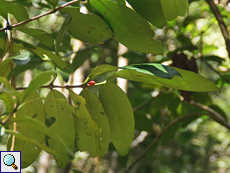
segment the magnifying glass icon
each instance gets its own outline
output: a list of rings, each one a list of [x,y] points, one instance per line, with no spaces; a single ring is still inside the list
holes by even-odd
[[[13,155],[9,154],[8,154],[4,156],[3,160],[4,164],[8,166],[12,166],[16,171],[18,168],[14,163],[15,163],[15,159]]]

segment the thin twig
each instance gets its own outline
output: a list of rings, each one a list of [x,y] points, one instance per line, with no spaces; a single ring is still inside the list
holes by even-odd
[[[188,118],[204,115],[208,115],[207,114],[201,113],[191,113],[193,114],[189,114],[182,117],[177,118],[173,120],[165,126],[163,130],[157,135],[156,136],[152,143],[147,147],[141,155],[139,155],[139,156],[126,170],[127,173],[132,169],[134,165],[142,159],[152,148],[156,145],[160,138],[170,127],[176,123]]]
[[[207,0],[207,2],[209,5],[212,11],[215,16],[216,20],[217,20],[221,30],[223,36],[225,41],[226,47],[229,57],[230,59],[230,40],[228,31],[226,26],[223,20],[223,18],[220,13],[217,7],[214,3],[213,0]]]
[[[42,86],[39,88],[50,88],[48,89],[59,88],[67,89],[74,88],[82,88],[91,87],[88,85],[67,85],[63,86],[51,85],[45,85],[47,86]],[[15,88],[15,90],[24,90],[28,87],[17,87],[19,88]]]
[[[135,112],[141,109],[146,106],[153,101],[154,98],[153,97],[151,98],[148,100],[147,100],[139,105],[133,108],[133,112]]]
[[[190,101],[189,104],[196,106],[210,113],[210,117],[217,121],[218,122],[222,125],[224,126],[228,129],[230,129],[230,126],[222,116],[217,112],[211,108],[207,106],[200,103],[194,101]]]
[[[6,30],[11,30],[11,29],[16,27],[27,23],[40,18],[50,14],[55,13],[55,12],[60,10],[61,9],[74,3],[80,1],[78,0],[74,0],[72,1],[71,1],[59,7],[54,10],[51,10],[43,14],[39,15],[27,20],[11,25],[4,28],[2,28],[1,27],[0,32]]]

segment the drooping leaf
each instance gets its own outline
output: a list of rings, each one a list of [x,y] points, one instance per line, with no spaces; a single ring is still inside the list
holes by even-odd
[[[79,50],[73,60],[72,64],[74,71],[80,67],[85,61],[86,59],[90,57],[91,53],[91,50],[86,49],[84,50]]]
[[[91,146],[92,148],[90,149],[92,153],[91,153],[93,158],[94,157],[98,156],[101,157],[106,153],[109,143],[110,135],[110,131],[109,122],[106,116],[103,108],[99,100],[96,95],[94,95],[91,91],[87,89],[83,89],[83,90],[80,94],[85,100],[86,101],[86,105],[85,105],[92,119],[95,123],[92,124],[97,125],[94,129],[96,130],[98,126],[100,129],[100,137],[98,138],[97,134],[93,133],[89,140],[92,141]],[[81,123],[82,123],[86,120],[82,119],[81,118]],[[88,148],[89,146],[90,148],[89,144],[86,144]],[[81,116],[77,114],[76,114],[76,116]]]
[[[27,116],[35,119],[41,122],[41,123],[45,123],[45,115],[42,101],[40,98],[38,93],[34,92],[28,96],[24,103],[19,106],[17,110],[17,117],[22,117]],[[21,151],[21,167],[23,168],[27,167],[33,163],[35,161],[39,154],[41,150],[41,148],[35,147],[35,145],[29,142],[16,137],[14,147],[14,151]],[[26,125],[23,123],[18,122],[16,128],[18,132],[29,138],[31,138],[41,144],[43,143],[45,138],[45,134],[40,132],[40,130],[35,129],[29,124]]]
[[[4,102],[6,111],[9,113],[12,113],[14,108],[14,104],[15,102],[12,98],[12,96],[6,93],[1,93],[0,96],[0,100],[2,100]]]
[[[56,48],[55,46],[56,50],[56,54],[58,51],[59,46],[62,41],[64,36],[67,29],[67,25],[70,23],[72,18],[70,17],[72,16],[68,16],[62,25],[57,35],[56,42]]]
[[[3,83],[6,88],[13,91],[14,89],[9,83],[7,79],[3,77],[0,76],[0,83]]]
[[[26,97],[27,97],[32,93],[45,84],[51,80],[51,76],[57,73],[54,71],[46,71],[44,72],[43,72],[37,76],[31,81],[29,85],[26,89],[23,97],[23,99],[24,101]]]
[[[143,1],[137,0],[127,0],[132,7],[133,7],[136,12],[140,14],[140,15],[151,23],[155,26],[161,28],[166,25],[166,19],[165,19],[160,0],[147,0]]]
[[[103,43],[104,40],[109,38],[113,38],[113,34],[109,27],[99,16],[95,15],[87,14],[83,14],[79,12],[79,8],[67,7],[69,8],[60,9],[61,13],[66,13],[71,15],[72,16],[72,20],[71,21],[68,25],[68,30],[71,34],[72,35],[78,39],[82,40],[83,42],[87,42],[95,44],[102,43]]]
[[[7,77],[11,70],[11,65],[10,64],[13,59],[14,58],[7,58],[7,59],[1,62],[0,65],[0,76],[3,77]]]
[[[189,1],[187,0],[161,0],[162,9],[165,17],[168,20],[172,20],[179,16],[179,15],[181,16],[185,16],[188,12],[189,5]]]
[[[82,151],[88,151],[90,152],[92,157],[100,156],[104,156],[107,150],[109,141],[109,129],[101,128],[104,127],[108,128],[108,121],[105,115],[102,114],[103,113],[102,111],[100,116],[103,116],[99,119],[98,118],[97,116],[95,119],[95,113],[94,115],[93,113],[91,117],[90,111],[87,110],[86,106],[86,102],[84,98],[76,94],[71,91],[69,91],[71,97],[74,103],[75,107],[74,116],[75,114],[75,129],[76,135],[77,145],[81,152]],[[100,127],[99,126],[100,124],[105,122],[107,125]],[[97,124],[99,120],[100,122],[101,120],[101,123]]]
[[[54,40],[52,36],[46,32],[42,30],[30,28],[20,28],[16,29],[24,33],[33,37],[38,40],[43,44],[49,47],[53,47],[54,43]]]
[[[131,9],[123,5],[118,4],[112,1],[106,0],[90,0],[91,4],[98,10],[110,27],[111,27],[114,34],[114,38],[130,49],[134,51],[144,52],[145,53],[162,54],[163,52],[163,47],[160,43],[153,39],[154,35],[154,32],[152,31],[150,26],[146,20],[141,17],[141,16]]]
[[[130,103],[125,93],[116,85],[112,83],[105,83],[107,84],[101,86],[100,89],[99,93],[99,97],[109,121],[110,125],[110,132],[111,140],[120,156],[125,156],[128,152],[134,136],[134,117],[131,104]]]
[[[183,77],[177,76],[175,76],[171,79],[165,79],[160,77],[147,74],[133,70],[129,69],[124,69],[117,72],[115,76],[123,78],[130,80],[142,82],[171,88],[188,91],[206,92],[209,91],[219,91],[219,88],[213,83],[209,80],[204,77],[199,75],[196,73],[190,71],[184,70],[178,68],[172,67],[173,68]]]
[[[57,120],[48,128],[53,131],[54,131],[63,139],[70,150],[73,150],[74,145],[75,133],[73,117],[72,112],[72,107],[71,107],[63,94],[56,90],[51,90],[45,100],[44,109],[45,109],[46,119],[48,119],[53,117]],[[51,148],[58,152],[61,157],[54,157],[56,160],[58,166],[63,169],[67,164],[69,161],[69,154],[67,153],[65,148],[63,148],[61,143],[56,140],[57,139],[50,137],[52,138],[47,139],[50,148]]]
[[[68,68],[67,63],[62,60],[61,57],[51,51],[48,50],[40,47],[36,47],[36,49],[30,49],[40,57],[43,58],[44,54],[46,55],[57,64],[57,66],[61,68],[62,69],[66,69]]]
[[[13,3],[8,1],[2,0],[0,0],[0,15],[4,17],[6,20],[7,18],[7,13],[13,14],[15,18],[16,18],[18,22],[25,20],[29,18],[27,11],[23,5],[18,3]]]
[[[49,0],[51,1],[53,5],[53,8],[54,10],[58,2],[58,0]]]

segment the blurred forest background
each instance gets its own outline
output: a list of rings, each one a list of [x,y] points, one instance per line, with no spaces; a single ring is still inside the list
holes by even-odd
[[[155,39],[160,41],[164,46],[164,55],[159,55],[145,54],[132,51],[123,46],[113,39],[106,40],[103,45],[95,45],[75,39],[67,31],[60,47],[59,55],[71,60],[73,65],[70,69],[65,71],[61,70],[54,84],[61,85],[67,84],[72,85],[81,84],[92,69],[101,64],[109,64],[117,66],[123,66],[129,64],[152,62],[162,63],[197,72],[201,75],[211,80],[220,88],[221,92],[197,93],[184,93],[177,90],[136,82],[117,79],[117,83],[127,94],[133,107],[136,127],[134,140],[129,153],[126,157],[119,157],[112,144],[109,148],[109,151],[104,158],[91,158],[88,152],[76,152],[75,157],[68,166],[66,172],[111,172],[109,173],[121,172],[133,162],[152,142],[160,131],[170,122],[174,119],[182,116],[197,112],[202,112],[202,109],[187,102],[192,99],[215,110],[219,113],[228,121],[230,117],[230,61],[225,42],[219,25],[207,1],[203,0],[194,0],[190,2],[188,17],[180,17],[167,23],[165,27],[161,28],[151,27],[155,32]],[[225,173],[230,172],[230,134],[228,129],[212,119],[205,115],[195,117],[176,123],[162,135],[160,139],[143,159],[142,159],[132,168],[131,172],[144,173],[152,172],[157,173]],[[14,61],[18,65],[15,70],[15,76],[18,87],[26,87],[34,76],[43,70],[53,69],[53,64],[50,62],[42,62],[38,67],[36,63],[41,59],[33,53],[27,61]],[[59,30],[65,19],[65,17],[58,12],[33,21],[26,26],[33,28],[41,29],[51,34],[55,38]],[[53,159],[49,154],[42,152],[39,159],[32,165],[21,172],[65,172],[57,168]],[[48,0],[13,0],[26,6],[29,13],[30,17],[36,16],[50,10],[51,6]],[[230,4],[228,0],[214,0],[215,4],[218,8],[226,26],[230,26]],[[37,40],[21,32],[13,32],[13,37],[27,42],[33,45],[40,44]],[[7,135],[1,132],[0,143],[1,141],[0,150],[6,150],[5,144],[7,139]],[[86,1],[80,4],[81,13],[88,13],[89,5]],[[104,81],[105,77],[104,74],[95,79],[96,82]],[[49,89],[42,89],[41,93],[45,96]],[[75,88],[74,91],[80,93],[80,88]],[[67,1],[59,0],[59,4],[63,4]],[[5,108],[1,105],[1,114]],[[98,87],[92,87],[93,90],[97,91]],[[0,23],[4,25],[3,21],[0,17]],[[63,93],[67,94],[65,90],[60,89]],[[174,59],[180,59],[179,62]],[[229,32],[230,28],[226,27]],[[76,2],[76,6],[80,5]]]

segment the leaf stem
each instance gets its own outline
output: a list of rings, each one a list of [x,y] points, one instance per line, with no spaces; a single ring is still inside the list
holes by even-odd
[[[11,25],[4,27],[6,28],[2,28],[1,27],[0,32],[3,31],[8,30],[12,30],[12,28],[19,27],[17,26],[23,25],[32,21],[40,18],[50,14],[55,13],[55,12],[60,10],[61,9],[74,3],[79,1],[81,0],[75,0],[71,1],[59,7],[54,9],[55,10],[51,10],[43,14],[39,15],[27,20]]]

